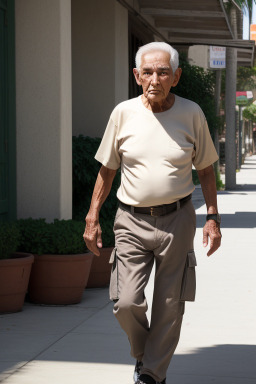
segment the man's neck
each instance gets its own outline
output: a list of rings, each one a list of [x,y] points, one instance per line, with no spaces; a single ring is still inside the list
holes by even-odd
[[[175,101],[175,95],[170,93],[169,94],[168,96],[164,101],[157,103],[158,102],[154,103],[150,102],[150,100],[143,95],[142,96],[142,101],[145,107],[150,110],[154,113],[158,113],[163,112],[171,108],[173,105]]]

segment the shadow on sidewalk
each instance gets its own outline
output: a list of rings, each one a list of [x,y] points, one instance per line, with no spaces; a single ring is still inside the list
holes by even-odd
[[[168,372],[169,383],[176,384],[183,382],[191,384],[206,383],[212,382],[220,384],[229,383],[253,383],[256,378],[255,360],[256,352],[256,346],[252,345],[217,345],[217,346],[205,348],[201,348],[197,350],[193,354],[181,355],[174,355],[173,360],[169,369]],[[181,380],[180,376],[190,376],[185,380]]]
[[[221,226],[223,228],[256,228],[256,212],[240,211],[233,214],[221,214],[221,221],[222,219]],[[230,196],[234,195],[238,195],[242,198],[246,198],[250,192],[256,192],[256,183],[254,184],[237,184],[235,188],[231,190],[218,191],[218,196],[230,195]],[[201,189],[198,188],[195,192],[193,196],[194,197],[193,202],[195,209],[197,209],[204,205],[205,203]],[[206,214],[197,214],[197,227],[200,228],[204,227]],[[251,164],[256,164],[256,161],[251,161]]]
[[[256,184],[237,184],[235,188],[231,190],[219,191],[217,191],[218,196],[223,195],[231,195],[233,194],[246,196],[251,192],[256,192]],[[197,188],[193,193],[192,201],[195,209],[199,208],[205,204],[205,202],[201,188]]]
[[[256,165],[256,157],[255,155],[253,156],[247,156],[245,160],[245,163],[243,164],[252,164]],[[242,169],[244,169],[244,165],[242,165]]]
[[[29,379],[27,383],[33,383],[36,376],[39,383],[56,384],[55,376],[61,379],[68,376],[72,377],[76,371],[81,383],[98,382],[115,383],[119,381],[113,379],[118,371],[121,376],[131,375],[132,379],[134,359],[130,357],[128,339],[119,326],[112,312],[113,306],[112,302],[102,306],[101,310],[87,313],[91,300],[102,292],[105,302],[105,295],[107,289],[100,291],[92,290],[85,293],[84,304],[70,307],[53,307],[26,305],[23,312],[12,315],[7,315],[6,328],[0,332],[1,341],[2,362],[0,366],[0,373],[18,370],[14,374]],[[226,384],[254,384],[256,379],[256,367],[255,363],[256,345],[220,345],[192,350],[189,354],[175,354],[167,374],[167,384],[203,384],[207,383]],[[106,381],[95,381],[95,375],[96,371],[106,372]],[[81,316],[75,324],[71,325],[71,320]],[[15,382],[17,376],[14,376],[11,382]],[[45,339],[44,346],[41,342]],[[48,374],[46,369],[50,369]]]
[[[246,211],[240,211],[233,214],[221,214],[221,228],[256,228],[256,212]],[[256,191],[256,184],[238,184],[234,190],[230,191],[219,191],[218,194],[219,196],[228,195],[238,195],[245,199],[249,192]],[[200,228],[204,227],[206,214],[197,214],[197,227]]]
[[[256,212],[236,212],[233,214],[221,214],[221,228],[255,228],[256,226]],[[197,214],[197,228],[202,228],[205,224],[205,220],[206,215],[201,214]]]
[[[216,345],[216,346],[198,349],[191,353],[187,354],[175,354],[167,372],[167,384],[203,384],[207,383],[226,384],[251,384],[255,383],[256,377],[255,361],[256,351],[256,346],[250,345]],[[77,375],[81,376],[81,381],[86,383],[93,382],[99,383],[95,378],[94,372],[98,370],[104,375],[104,371],[106,371],[106,376],[103,382],[107,383],[117,383],[115,375],[117,371],[120,378],[124,378],[127,383],[130,375],[132,384],[133,364],[127,353],[127,356],[120,354],[115,347],[115,340],[109,340],[109,341],[109,349],[97,341],[97,348],[92,350],[88,359],[88,352],[84,352],[87,358],[81,359],[81,353],[77,352],[70,344],[70,355],[66,355],[66,359],[36,359],[37,365],[26,366],[26,374],[32,384],[32,376],[37,375],[38,382],[53,384],[56,376],[60,379],[63,374],[66,377]],[[46,367],[44,363],[50,364],[52,377],[42,373]],[[122,367],[118,368],[119,364],[124,365],[128,364],[130,367],[128,371]],[[78,366],[73,366],[73,363],[80,363],[78,372],[74,371]],[[113,376],[109,372],[113,371]],[[85,345],[85,349],[89,347]]]
[[[235,188],[229,191],[230,190],[222,191],[221,191],[217,193],[224,194],[228,194],[233,192],[242,191],[246,194],[246,192],[256,191],[256,184],[237,184]]]

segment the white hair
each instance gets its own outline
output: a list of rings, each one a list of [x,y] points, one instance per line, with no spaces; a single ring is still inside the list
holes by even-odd
[[[173,72],[174,74],[179,65],[179,55],[177,51],[170,45],[164,42],[153,42],[142,46],[138,49],[135,59],[135,64],[138,71],[140,70],[141,63],[141,59],[144,54],[155,51],[164,51],[170,54],[170,64]]]

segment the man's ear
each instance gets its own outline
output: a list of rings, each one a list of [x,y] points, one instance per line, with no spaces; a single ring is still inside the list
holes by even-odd
[[[181,68],[177,68],[174,75],[174,78],[173,82],[172,87],[175,87],[178,83],[180,79],[182,73],[182,69]]]
[[[133,73],[136,81],[139,86],[141,86],[141,84],[139,72],[137,69],[138,68],[133,68]]]

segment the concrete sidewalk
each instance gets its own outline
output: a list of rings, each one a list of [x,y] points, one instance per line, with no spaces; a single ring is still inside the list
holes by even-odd
[[[208,259],[202,245],[202,227],[205,221],[206,210],[202,200],[201,190],[197,188],[192,199],[197,209],[197,232],[195,240],[195,248],[198,262],[197,273],[197,295],[195,303],[187,303],[180,342],[169,369],[167,379],[167,384],[254,384],[256,380],[256,294],[255,290],[256,264],[256,155],[246,159],[245,164],[237,175],[238,188],[234,191],[221,191],[218,197],[219,209],[222,216],[222,229],[223,239],[221,249]],[[81,304],[61,307],[38,306],[26,303],[22,312],[8,315],[0,315],[0,381],[5,384],[132,384],[134,362],[129,353],[129,342],[112,314],[112,304],[108,298],[108,289],[86,289]],[[152,294],[153,278],[147,288],[147,296],[150,301]]]

